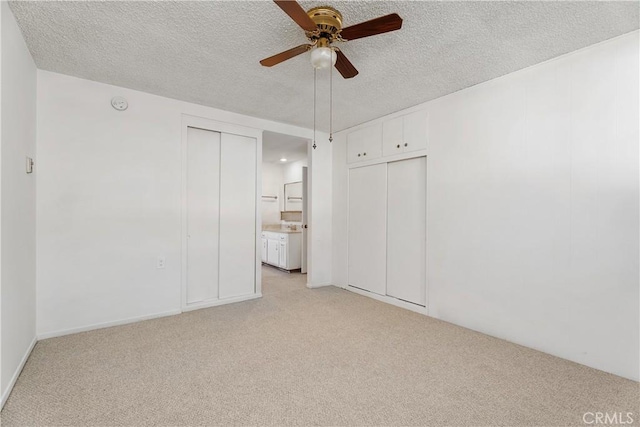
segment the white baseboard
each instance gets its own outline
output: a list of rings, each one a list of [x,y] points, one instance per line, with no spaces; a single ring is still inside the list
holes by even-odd
[[[27,350],[23,356],[7,387],[7,389],[3,392],[0,403],[0,410],[3,408],[19,376],[35,345],[37,341],[37,337],[34,337]]]
[[[256,299],[261,298],[262,294],[258,292],[257,294],[253,294],[235,297],[219,300],[219,299],[194,303],[184,307],[182,311],[186,312],[206,308],[223,305]]]
[[[37,339],[40,340],[83,332],[110,327],[133,323],[141,321],[180,314],[181,310],[170,310],[164,312],[156,313],[148,315],[129,318],[113,321],[100,323],[74,328],[43,333],[37,335]]]
[[[351,292],[364,296],[399,307],[425,315],[429,315],[428,314],[427,308],[416,304],[411,303],[391,297],[385,295],[381,295],[350,286],[347,286],[345,289]]]
[[[314,289],[323,287],[332,286],[332,283],[321,283],[315,284],[311,283],[307,283],[306,286],[306,287],[310,289]]]

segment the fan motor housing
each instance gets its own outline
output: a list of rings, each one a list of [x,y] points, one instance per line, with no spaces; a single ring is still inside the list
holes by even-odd
[[[342,28],[342,14],[337,10],[328,6],[323,6],[310,9],[307,14],[317,25],[321,34],[327,35],[333,38]]]

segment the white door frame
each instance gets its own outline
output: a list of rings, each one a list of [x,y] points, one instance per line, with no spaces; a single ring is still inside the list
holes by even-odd
[[[308,268],[308,241],[309,243],[308,234],[308,226],[309,204],[308,175],[309,166],[302,167],[302,175],[303,191],[302,195],[303,199],[302,214],[302,236],[301,271],[302,274],[307,274]],[[309,164],[308,159],[307,161],[307,166]]]
[[[182,311],[229,303],[254,298],[261,297],[261,231],[262,227],[261,208],[262,170],[262,130],[190,115],[182,113],[181,134],[181,297],[180,306]],[[210,131],[238,135],[256,139],[256,171],[255,234],[256,238],[255,247],[255,294],[248,297],[234,298],[219,300],[191,306],[187,305],[187,209],[187,130],[190,126],[196,128]]]

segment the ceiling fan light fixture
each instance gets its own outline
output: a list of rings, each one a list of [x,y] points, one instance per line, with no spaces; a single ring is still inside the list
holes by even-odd
[[[331,72],[334,66],[344,79],[349,79],[358,75],[358,71],[340,49],[331,47],[333,42],[343,42],[398,30],[402,27],[402,19],[396,12],[344,28],[342,24],[342,14],[337,10],[328,6],[314,7],[306,12],[296,0],[273,0],[304,32],[309,42],[261,60],[260,64],[266,67],[270,67],[307,52],[311,50],[310,61],[314,69],[314,75],[313,92],[314,96],[313,113],[313,148],[316,149],[316,137],[317,70],[328,68]],[[333,141],[333,127],[332,123],[333,113],[333,72],[329,76],[329,142]]]
[[[311,62],[312,66],[316,69],[324,69],[332,67],[336,62],[337,56],[334,50],[328,47],[317,47],[311,51]]]

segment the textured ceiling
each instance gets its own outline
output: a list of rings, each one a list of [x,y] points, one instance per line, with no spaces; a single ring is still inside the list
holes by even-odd
[[[313,126],[313,71],[309,63],[308,53],[271,68],[260,67],[258,60],[305,42],[303,32],[271,1],[143,2],[63,2],[37,1],[10,3],[30,49],[39,68],[268,119],[309,127]],[[638,2],[570,2],[550,1],[534,2],[490,1],[468,2],[407,2],[329,1],[343,13],[346,26],[396,11],[405,20],[401,31],[347,42],[340,47],[361,73],[352,80],[344,80],[334,72],[334,130],[340,130],[420,103],[639,28]],[[328,131],[328,70],[319,74],[318,126]],[[326,2],[300,1],[305,10]]]
[[[281,158],[286,158],[288,163],[306,159],[307,155],[309,141],[305,139],[277,133],[266,131],[263,134],[263,150],[262,161],[265,163],[285,163],[280,161]]]

